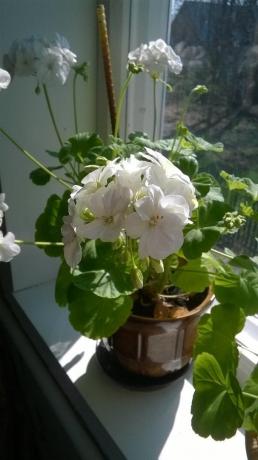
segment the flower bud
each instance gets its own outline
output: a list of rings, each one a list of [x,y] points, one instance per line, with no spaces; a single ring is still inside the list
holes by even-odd
[[[98,167],[97,165],[89,164],[90,165],[86,165],[84,168],[84,172],[86,172],[86,175],[95,170],[99,168]]]
[[[134,74],[137,74],[142,72],[143,71],[143,67],[140,65],[135,64],[131,62],[129,63],[128,64],[128,70]]]
[[[86,208],[80,213],[80,217],[83,221],[88,222],[92,222],[90,221],[94,220],[94,214],[87,208]]]
[[[98,156],[96,159],[96,164],[99,166],[106,166],[108,162],[108,159],[102,156]]]
[[[155,272],[159,274],[159,273],[163,273],[164,271],[164,265],[162,260],[152,259],[151,257],[151,266],[154,270]]]
[[[197,86],[193,88],[191,92],[192,94],[196,94],[200,95],[205,94],[208,92],[208,88],[204,85],[197,85]]]
[[[142,289],[143,285],[143,275],[141,271],[138,267],[135,266],[132,270],[131,272],[131,276],[134,287],[136,287],[138,289]]]

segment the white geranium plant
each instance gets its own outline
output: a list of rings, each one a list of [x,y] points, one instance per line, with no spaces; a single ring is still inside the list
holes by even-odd
[[[126,140],[119,137],[120,112],[130,79],[145,71],[155,87],[159,83],[171,88],[161,79],[165,68],[177,75],[183,70],[180,57],[161,39],[143,45],[128,54],[127,76],[118,100],[114,133],[105,144],[97,133],[77,133],[64,142],[60,136],[47,91],[47,82],[54,80],[64,84],[70,71],[74,71],[74,84],[80,75],[86,80],[86,64],[79,65],[66,40],[58,36],[53,42],[33,37],[13,44],[4,62],[12,76],[31,75],[35,77],[36,94],[43,90],[60,147],[56,152],[49,152],[57,161],[56,167],[47,167],[25,150],[1,127],[0,132],[38,167],[29,176],[36,185],[46,185],[52,177],[65,187],[63,196],[51,195],[36,223],[35,242],[48,256],[60,258],[60,267],[56,282],[56,300],[59,305],[68,307],[72,326],[86,336],[93,338],[108,337],[124,324],[133,310],[135,298],[148,300],[155,317],[155,304],[163,305],[165,290],[172,286],[182,295],[202,291],[211,286],[218,302],[211,312],[202,317],[195,346],[193,379],[195,390],[192,407],[194,430],[204,437],[210,435],[217,439],[230,438],[242,424],[246,429],[258,431],[258,366],[242,388],[237,379],[238,349],[235,337],[243,327],[247,316],[258,313],[258,258],[221,252],[214,247],[223,235],[237,232],[249,218],[257,220],[258,185],[247,178],[237,178],[225,172],[221,172],[222,186],[210,174],[199,171],[198,156],[204,152],[221,153],[223,149],[222,143],[211,144],[196,136],[186,128],[184,118],[185,108],[177,124],[174,138],[162,140],[155,139],[155,110],[153,137],[137,132],[130,134]],[[0,261],[8,261],[19,252],[20,240],[16,240],[11,232],[5,236],[0,232]],[[226,202],[227,190],[245,195],[238,207],[234,209]],[[0,89],[6,89],[10,80],[8,72],[0,70]],[[208,90],[202,85],[192,89],[188,103]],[[0,194],[0,223],[6,210],[5,195]],[[74,115],[76,132],[78,127],[75,103]]]

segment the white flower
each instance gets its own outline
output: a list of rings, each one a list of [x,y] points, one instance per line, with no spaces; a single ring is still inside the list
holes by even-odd
[[[109,179],[116,174],[120,167],[119,163],[116,161],[109,161],[106,166],[102,166],[85,176],[81,181],[84,186],[83,188],[88,190],[91,193],[95,192],[95,191],[101,187],[105,187],[107,184]]]
[[[74,53],[70,50],[70,46],[66,38],[56,33],[56,38],[53,44],[55,46],[59,48],[62,54],[65,61],[71,66],[77,63],[77,57],[75,53]]]
[[[186,200],[188,204],[191,211],[198,206],[198,203],[195,194],[195,189],[189,177],[186,175],[169,160],[160,153],[153,150],[149,148],[146,148],[147,153],[141,153],[141,156],[147,159],[153,163],[152,167],[148,170],[148,181],[160,187],[163,191],[165,195],[182,195]]]
[[[76,230],[80,236],[92,239],[100,239],[106,242],[114,242],[119,236],[124,224],[125,213],[130,202],[131,196],[130,189],[113,183],[111,183],[108,187],[98,190],[96,193],[92,195],[90,203],[90,210],[93,214],[93,217],[90,222],[83,222],[76,229]]]
[[[67,76],[65,70],[64,73],[62,68],[63,58],[62,54],[57,46],[56,47],[48,48],[43,49],[41,54],[40,59],[37,60],[36,65],[36,72],[37,78],[40,83],[45,84],[50,82],[56,79],[60,80],[62,84],[65,83]]]
[[[4,213],[5,212],[9,209],[8,205],[4,202],[5,198],[5,193],[0,193],[0,211],[1,209]]]
[[[20,246],[15,243],[15,237],[13,233],[9,232],[8,232],[4,237],[2,232],[0,230],[0,262],[7,262],[11,261],[14,257],[20,253]]]
[[[56,35],[56,39],[52,42],[47,47],[43,48],[40,56],[36,63],[36,74],[39,82],[44,84],[58,79],[63,85],[66,81],[70,72],[71,68],[77,61],[76,55],[70,51],[68,41],[63,37],[57,34]]]
[[[72,64],[77,61],[67,59],[67,53],[60,48],[55,46],[43,49],[40,58],[36,62],[35,66],[36,70],[36,74],[39,82],[45,84],[52,81],[57,80],[64,84],[68,77]]]
[[[134,155],[130,155],[129,159],[125,159],[120,162],[120,167],[117,172],[117,180],[120,185],[128,187],[135,193],[138,189],[145,185],[146,175],[146,171],[149,169],[150,165],[148,162],[138,160]]]
[[[26,76],[31,75],[36,76],[39,82],[43,84],[57,80],[64,84],[66,81],[72,66],[77,62],[75,54],[70,51],[68,41],[61,36],[57,35],[56,41],[50,42],[43,38],[32,37],[21,40],[14,41],[6,58],[6,62],[10,69],[11,73],[21,76]]]
[[[35,75],[35,64],[37,60],[40,56],[43,49],[47,46],[47,42],[43,39],[33,36],[20,40],[15,40],[12,44],[7,57],[8,63],[10,67],[11,73],[15,74],[19,76],[24,76]]]
[[[182,70],[182,63],[180,58],[169,45],[167,45],[165,41],[161,39],[157,39],[159,40],[149,42],[148,44],[143,44],[138,48],[128,54],[128,62],[137,65],[142,66],[144,71],[150,72],[152,76],[157,76],[164,71],[167,67],[172,73],[179,74]]]
[[[11,80],[11,77],[9,73],[5,70],[0,68],[0,92],[2,89],[6,89],[9,85]]]
[[[0,193],[0,228],[2,225],[3,218],[4,212],[6,212],[7,211],[9,207],[8,206],[4,201],[5,199],[5,195],[4,193]]]
[[[179,250],[182,245],[184,240],[183,233],[183,228],[189,220],[189,207],[184,197],[177,195],[171,195],[165,196],[160,187],[153,185],[148,187],[148,195],[135,203],[135,211],[127,216],[125,224],[125,228],[128,235],[133,238],[140,238],[139,243],[139,257],[144,258],[149,256],[155,259],[163,259]]]
[[[64,244],[64,257],[66,262],[71,268],[75,268],[81,260],[82,256],[82,251],[80,243],[80,239],[77,237],[74,221],[74,217],[76,210],[74,201],[71,199],[69,199],[68,204],[68,209],[69,215],[62,218],[64,223],[62,227],[61,226],[61,231],[63,238],[62,240]]]

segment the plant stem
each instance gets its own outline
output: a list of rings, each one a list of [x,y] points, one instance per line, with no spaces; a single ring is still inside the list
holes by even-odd
[[[246,392],[241,393],[245,396],[249,397],[253,399],[258,399],[258,395],[256,395]]]
[[[15,240],[15,243],[20,244],[28,245],[43,246],[63,246],[65,245],[61,242],[45,242],[31,241],[19,240]]]
[[[75,131],[77,135],[78,133],[78,126],[77,109],[76,92],[76,83],[78,74],[75,72],[73,79],[73,107],[74,115]]]
[[[6,131],[1,128],[0,127],[0,132],[13,144],[31,161],[52,177],[61,184],[70,190],[72,190],[72,189],[68,183],[62,179],[57,176],[56,174],[51,171],[31,154],[20,146]]]
[[[133,251],[132,242],[131,238],[127,236],[126,239],[127,246],[129,251],[133,267],[133,268],[137,268],[137,266],[135,262],[134,255]]]
[[[187,293],[178,294],[170,295],[162,294],[158,294],[161,296],[159,297],[166,298],[172,298],[170,299],[177,298],[182,298],[186,296],[188,296],[192,293],[189,292],[185,292]],[[165,286],[164,287],[165,289]]]
[[[118,137],[120,124],[121,113],[122,107],[124,100],[125,95],[129,85],[131,79],[133,75],[133,73],[131,72],[129,72],[127,77],[120,91],[119,97],[118,100],[117,111],[115,125],[114,133],[114,137]]]
[[[232,259],[235,257],[233,256],[232,256],[221,251],[215,249],[211,249],[212,253],[213,251],[214,253],[230,259]]]
[[[61,147],[63,146],[63,142],[60,135],[55,119],[51,104],[46,85],[44,83],[43,86],[43,90],[47,104],[47,105],[52,122],[59,142]]]
[[[153,111],[154,109],[153,118],[153,141],[155,141],[156,133],[157,114],[157,94],[156,90],[157,84],[157,79],[155,78],[153,78]]]

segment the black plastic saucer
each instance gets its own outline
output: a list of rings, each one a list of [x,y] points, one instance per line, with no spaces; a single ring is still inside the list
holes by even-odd
[[[149,377],[135,374],[123,368],[117,359],[112,349],[108,346],[101,340],[97,345],[96,350],[96,354],[98,361],[105,373],[118,383],[127,388],[133,390],[150,390],[148,391],[157,390],[165,386],[174,381],[180,377],[187,371],[189,364],[185,365],[182,369],[172,372],[164,376],[160,377]]]

